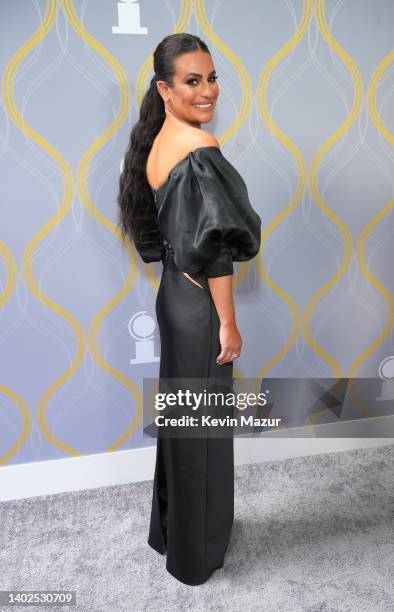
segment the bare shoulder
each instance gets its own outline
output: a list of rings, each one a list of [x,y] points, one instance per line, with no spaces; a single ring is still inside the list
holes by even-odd
[[[207,131],[200,129],[196,128],[192,128],[185,133],[184,140],[185,153],[193,152],[195,150],[202,147],[209,146],[214,146],[220,149],[220,145],[216,137]]]

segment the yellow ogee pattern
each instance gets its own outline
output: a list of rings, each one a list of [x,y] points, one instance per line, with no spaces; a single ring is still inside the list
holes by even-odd
[[[262,119],[267,126],[278,139],[291,153],[295,161],[298,173],[297,186],[294,195],[287,207],[268,224],[262,233],[262,243],[258,263],[258,270],[262,279],[288,306],[292,319],[292,325],[289,337],[283,347],[263,365],[257,375],[258,380],[265,377],[268,371],[281,359],[286,355],[295,342],[299,331],[301,315],[298,307],[295,301],[267,275],[264,258],[266,241],[279,225],[296,207],[300,202],[305,189],[305,162],[301,152],[297,147],[280,129],[274,121],[269,112],[267,97],[269,78],[279,64],[303,38],[310,24],[312,12],[310,0],[305,0],[301,19],[296,31],[288,41],[266,64],[259,77],[256,94],[258,106]]]
[[[7,302],[10,299],[16,288],[18,271],[17,270],[17,263],[12,253],[8,248],[3,241],[0,240],[0,256],[3,261],[6,272],[6,277],[4,291],[0,295],[0,307],[4,307]]]
[[[14,445],[7,451],[0,456],[0,465],[6,463],[24,444],[31,430],[32,421],[30,409],[22,397],[9,388],[0,383],[0,393],[8,398],[10,402],[15,404],[21,415],[22,423],[22,428]],[[17,281],[17,263],[11,252],[1,240],[0,243],[0,255],[3,260],[6,271],[6,278],[4,290],[0,295],[0,307],[4,307],[11,297],[15,290]]]
[[[360,366],[389,336],[394,325],[394,297],[388,289],[372,275],[367,265],[365,253],[368,236],[376,225],[394,209],[394,199],[391,199],[388,204],[377,213],[365,226],[361,232],[357,247],[357,252],[358,262],[362,273],[365,277],[377,290],[383,297],[387,305],[387,314],[385,323],[382,334],[372,342],[366,350],[355,360],[350,369],[348,374],[349,378],[355,377]],[[377,67],[372,76],[368,88],[368,112],[376,128],[388,141],[390,145],[394,145],[394,136],[386,127],[383,123],[378,111],[376,97],[379,82],[384,72],[394,61],[394,52],[390,52]],[[376,416],[376,410],[371,410],[356,394],[352,384],[352,380],[350,380],[348,389],[352,400],[362,413],[368,416]]]
[[[328,28],[324,12],[324,0],[317,0],[317,25],[322,36],[327,43],[342,60],[350,72],[354,87],[354,95],[351,109],[349,115],[338,129],[317,150],[311,163],[311,192],[315,203],[337,227],[343,238],[343,256],[340,264],[334,276],[313,295],[305,310],[303,323],[305,339],[309,346],[325,360],[331,367],[336,378],[343,376],[342,368],[336,360],[315,341],[311,328],[311,321],[314,310],[317,304],[323,297],[345,274],[351,262],[352,250],[352,235],[345,223],[326,205],[321,196],[318,184],[318,173],[320,164],[323,158],[334,144],[338,140],[349,130],[359,114],[363,92],[361,75],[355,64],[350,57],[332,36]]]
[[[25,443],[31,431],[32,422],[30,409],[21,396],[10,389],[1,384],[0,385],[0,393],[6,396],[10,401],[14,403],[21,414],[22,424],[22,428],[16,441],[11,448],[0,456],[0,465],[5,464]]]
[[[349,371],[348,377],[355,377],[358,370],[361,364],[389,336],[394,324],[394,297],[389,290],[372,275],[366,263],[365,250],[369,234],[378,223],[394,209],[394,199],[391,199],[388,204],[377,213],[365,226],[361,232],[357,247],[358,262],[361,270],[366,279],[379,291],[387,303],[387,316],[383,332],[354,362]],[[376,69],[370,81],[368,89],[368,112],[377,130],[388,140],[389,144],[394,145],[394,135],[385,127],[377,110],[376,96],[379,81],[383,74],[394,61],[394,52],[390,52],[382,61]]]
[[[342,277],[349,267],[352,249],[352,237],[345,223],[333,213],[321,198],[318,186],[318,171],[322,160],[333,144],[348,131],[358,115],[362,96],[362,81],[355,64],[335,40],[328,29],[324,13],[324,0],[304,0],[301,20],[296,32],[265,66],[260,75],[256,91],[261,118],[279,140],[290,152],[296,164],[298,175],[297,187],[289,205],[263,230],[260,257],[256,259],[260,277],[287,305],[292,318],[292,325],[289,337],[284,346],[263,365],[258,375],[261,379],[280,360],[284,357],[295,343],[301,324],[309,346],[329,364],[337,377],[343,375],[340,365],[314,340],[311,328],[311,319],[317,303]],[[306,165],[300,150],[277,126],[268,112],[267,94],[269,78],[278,65],[297,45],[308,30],[314,13],[320,33],[327,43],[342,60],[352,76],[354,87],[354,97],[351,112],[339,129],[318,149],[311,163],[311,191],[315,203],[336,226],[343,237],[344,251],[341,263],[335,275],[312,298],[305,309],[303,322],[297,303],[267,275],[264,258],[266,242],[281,222],[287,218],[300,202],[306,186]],[[71,455],[81,455],[78,451],[53,435],[49,430],[46,417],[48,403],[60,386],[68,380],[83,361],[86,341],[82,326],[73,316],[41,292],[37,286],[32,271],[33,257],[40,242],[61,220],[68,211],[73,200],[74,180],[72,170],[62,155],[27,124],[21,116],[14,99],[15,76],[22,62],[36,45],[41,43],[52,27],[60,6],[76,34],[106,61],[117,78],[119,93],[119,105],[115,119],[99,138],[83,154],[76,172],[76,184],[81,202],[89,213],[118,239],[122,239],[119,230],[93,205],[88,191],[87,174],[92,158],[119,129],[128,116],[131,96],[128,79],[121,65],[109,52],[86,31],[77,16],[72,0],[47,0],[42,24],[14,55],[3,72],[2,93],[5,109],[22,133],[41,146],[59,167],[64,185],[64,196],[59,211],[40,230],[28,245],[23,256],[23,271],[27,285],[35,297],[66,321],[75,334],[77,350],[70,368],[48,389],[40,400],[37,417],[40,430],[49,442]],[[185,0],[180,3],[179,16],[174,32],[186,31],[193,11],[204,35],[233,65],[239,76],[242,98],[237,116],[219,140],[222,144],[234,136],[246,120],[251,109],[252,87],[248,72],[236,55],[223,43],[210,26],[206,17],[205,4],[202,0]],[[135,250],[126,238],[127,251],[130,259],[130,267],[126,281],[120,292],[102,308],[89,328],[88,337],[93,358],[104,370],[128,389],[134,398],[137,407],[133,421],[127,429],[107,450],[116,450],[134,433],[141,420],[141,394],[136,384],[111,366],[100,353],[97,339],[102,321],[133,286],[136,276]],[[350,369],[349,377],[354,376],[361,364],[389,335],[394,323],[394,300],[392,294],[370,273],[365,260],[365,249],[368,236],[372,230],[392,209],[394,204],[392,200],[363,228],[358,245],[358,261],[363,274],[387,301],[388,314],[383,334],[358,357]],[[377,128],[392,145],[394,137],[384,125],[376,109],[376,92],[379,80],[394,58],[393,52],[380,63],[371,80],[369,88],[370,115]],[[26,441],[31,425],[29,409],[21,398],[4,386],[0,386],[0,391],[15,403],[23,416],[23,428],[15,445],[0,459],[3,463]],[[0,251],[9,266],[6,289],[0,303],[4,303],[12,293],[15,280],[15,268],[5,246],[0,244]],[[137,81],[137,102],[141,103],[153,59],[150,55],[141,68]],[[153,272],[153,264],[144,264],[151,284],[156,290],[159,284]],[[247,264],[242,263],[234,285],[240,284],[246,272]],[[323,410],[309,421],[316,421],[327,411]],[[235,368],[235,377],[243,378]]]
[[[74,316],[52,300],[39,289],[35,280],[32,269],[34,256],[39,244],[43,238],[58,225],[70,208],[73,200],[73,174],[69,165],[59,151],[28,125],[21,115],[15,101],[14,94],[14,87],[15,79],[18,69],[22,62],[36,45],[42,42],[54,25],[59,5],[55,0],[47,0],[43,21],[32,36],[18,49],[5,68],[2,80],[2,97],[5,109],[13,121],[23,134],[40,146],[57,164],[64,184],[64,196],[60,207],[56,214],[40,229],[27,246],[23,255],[22,271],[27,285],[34,296],[47,307],[65,320],[73,331],[76,339],[76,352],[73,362],[63,375],[48,388],[40,400],[37,415],[38,426],[45,438],[53,445],[71,455],[81,455],[78,451],[53,435],[49,428],[46,417],[46,413],[49,402],[56,392],[72,375],[79,367],[83,361],[86,348],[86,342],[82,326]],[[22,431],[21,437],[27,435]],[[22,406],[20,398],[18,402]]]
[[[369,102],[368,111],[371,118],[378,131],[386,138],[391,146],[394,146],[394,136],[384,124],[378,112],[376,96],[379,82],[383,74],[390,66],[394,61],[394,51],[392,51],[382,60],[375,70],[371,78],[368,88],[368,100]]]
[[[63,5],[65,17],[80,38],[105,60],[115,75],[119,90],[119,104],[116,116],[110,125],[104,132],[84,153],[78,165],[76,173],[76,182],[79,196],[81,202],[96,221],[100,223],[118,239],[122,240],[121,231],[95,207],[89,195],[87,176],[90,163],[92,159],[100,149],[119,129],[127,117],[129,112],[131,95],[129,81],[121,65],[83,26],[76,14],[73,0],[64,0]],[[118,449],[135,431],[141,421],[142,413],[142,395],[138,386],[135,382],[113,367],[106,361],[99,349],[98,338],[101,324],[109,312],[118,305],[132,287],[136,278],[137,271],[135,257],[129,240],[127,237],[125,242],[130,260],[130,266],[126,280],[121,290],[98,312],[89,328],[88,333],[89,344],[92,357],[97,364],[108,374],[125,386],[134,398],[136,408],[134,418],[129,426],[118,439],[113,442],[107,450],[112,451]]]
[[[351,74],[354,90],[352,106],[349,114],[338,130],[333,133],[318,149],[312,161],[310,173],[311,177],[311,192],[315,203],[337,227],[343,237],[343,256],[340,264],[334,276],[313,295],[305,310],[303,325],[305,338],[310,347],[318,354],[331,366],[335,378],[340,378],[344,376],[342,368],[335,358],[317,344],[313,336],[311,328],[311,321],[314,310],[317,304],[323,297],[344,275],[347,271],[351,262],[352,254],[352,235],[345,223],[326,205],[321,196],[318,185],[318,172],[320,164],[323,158],[336,141],[344,135],[355,121],[360,111],[363,92],[363,86],[360,73],[356,65],[345,51],[332,36],[327,25],[324,10],[325,4],[324,0],[317,0],[317,23],[320,33],[327,43],[342,60]],[[326,408],[310,417],[308,424],[315,425],[330,410]]]

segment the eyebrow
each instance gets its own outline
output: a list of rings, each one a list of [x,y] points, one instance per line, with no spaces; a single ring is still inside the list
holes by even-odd
[[[202,77],[203,75],[196,73],[192,72],[187,74],[186,73],[185,78],[188,76],[193,76]],[[208,76],[209,76],[216,72],[216,70],[214,70],[210,72]]]

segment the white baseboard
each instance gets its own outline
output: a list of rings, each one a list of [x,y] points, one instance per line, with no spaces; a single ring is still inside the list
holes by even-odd
[[[156,443],[149,447],[78,457],[36,462],[0,467],[0,501],[5,501],[124,484],[153,479],[156,454]],[[359,423],[354,421],[332,425],[320,425],[316,427],[295,428],[292,432],[292,437],[279,431],[275,431],[256,437],[236,437],[234,441],[235,465],[248,464],[357,449],[390,445],[394,443],[393,437],[365,437],[369,434],[374,435],[390,435],[393,431],[394,417],[380,417],[376,419],[363,419]],[[355,426],[364,437],[344,437],[350,433],[355,436]],[[339,437],[327,437],[334,434]]]

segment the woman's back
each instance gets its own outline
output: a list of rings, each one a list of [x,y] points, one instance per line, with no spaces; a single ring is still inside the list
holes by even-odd
[[[146,166],[146,173],[148,182],[153,190],[159,189],[166,181],[172,169],[192,151],[199,147],[208,145],[219,146],[217,139],[207,131],[189,126],[184,127],[168,126],[164,123],[160,131],[155,138],[148,156]]]

